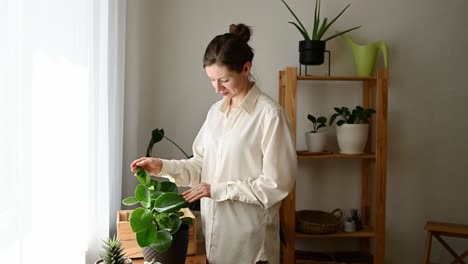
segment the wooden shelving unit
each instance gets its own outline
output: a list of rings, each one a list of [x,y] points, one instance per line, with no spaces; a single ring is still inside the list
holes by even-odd
[[[361,245],[362,249],[373,253],[375,264],[384,264],[385,250],[385,222],[386,200],[386,170],[387,148],[387,112],[388,90],[388,73],[386,69],[378,69],[376,77],[336,76],[297,76],[297,67],[289,67],[279,72],[279,100],[291,122],[294,136],[296,136],[297,114],[297,81],[349,81],[362,83],[362,106],[376,109],[375,123],[370,124],[369,132],[371,135],[368,140],[364,154],[356,155],[346,155],[338,153],[310,153],[306,151],[297,151],[299,160],[344,159],[355,159],[361,162],[361,215],[364,226],[363,230],[351,233],[339,233],[324,235],[314,235],[295,232],[296,192],[295,188],[283,202],[281,210],[281,222],[284,241],[282,245],[283,263],[290,264],[295,262],[295,238],[302,238],[318,239],[323,238],[358,238],[366,240]],[[371,194],[375,195],[373,205]],[[371,223],[371,213],[374,217]],[[371,144],[374,136],[375,142]]]

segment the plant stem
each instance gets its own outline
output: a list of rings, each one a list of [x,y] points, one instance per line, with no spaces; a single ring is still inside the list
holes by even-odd
[[[180,150],[181,150],[188,160],[190,158],[188,154],[178,145],[172,140],[169,138],[165,136],[162,136],[172,143]]]

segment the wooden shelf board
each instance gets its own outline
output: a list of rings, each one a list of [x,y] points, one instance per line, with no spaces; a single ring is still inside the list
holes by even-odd
[[[369,237],[374,237],[375,233],[370,227],[364,227],[363,229],[355,232],[345,233],[347,232],[340,232],[329,234],[309,234],[298,232],[296,232],[296,237],[299,238],[348,238]]]
[[[297,151],[298,159],[304,160],[313,159],[370,159],[375,160],[375,153],[353,154],[344,154],[332,152],[311,153],[311,152],[300,150],[301,151]]]
[[[323,80],[342,81],[363,81],[376,80],[376,77],[372,76],[371,77],[351,76],[306,76],[300,75],[302,76],[297,76],[297,80]]]

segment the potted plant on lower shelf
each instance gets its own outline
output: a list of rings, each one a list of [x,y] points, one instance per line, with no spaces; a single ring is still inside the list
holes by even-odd
[[[348,107],[334,107],[335,112],[330,118],[329,125],[332,125],[336,118],[340,118],[336,124],[338,145],[342,154],[363,154],[366,145],[369,132],[369,120],[376,111],[371,108],[364,108],[360,106],[357,106],[350,111]]]
[[[130,227],[135,234],[138,245],[143,249],[143,254],[145,262],[156,262],[176,264],[184,264],[185,262],[189,240],[189,227],[194,220],[190,217],[185,217],[181,209],[188,208],[191,204],[186,201],[179,192],[177,185],[175,183],[168,181],[161,182],[151,177],[148,171],[138,166],[136,172],[136,176],[139,182],[135,189],[134,196],[123,199],[122,203],[127,206],[141,205],[132,211],[129,217]],[[165,138],[171,142],[183,152],[188,159],[189,157],[175,142],[165,137],[163,129],[154,129],[147,150],[147,157],[151,157],[153,145]]]
[[[111,239],[110,237],[103,241],[102,248],[103,250],[99,252],[100,259],[94,263],[97,264],[132,264],[132,260],[129,258],[124,257],[125,253],[120,240],[114,236]]]
[[[305,132],[307,146],[309,152],[322,152],[325,150],[327,138],[327,133],[320,129],[326,127],[327,119],[326,117],[322,116],[318,117],[318,118],[313,115],[309,114],[308,115],[307,117],[309,121],[311,121],[313,126],[311,131]]]

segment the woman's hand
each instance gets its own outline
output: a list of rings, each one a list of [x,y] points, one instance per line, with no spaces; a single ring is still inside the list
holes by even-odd
[[[210,184],[204,183],[203,182],[182,193],[183,198],[187,201],[187,202],[192,203],[204,197],[210,198],[211,196],[210,188],[211,188]]]
[[[136,172],[137,167],[141,167],[145,169],[152,175],[156,175],[160,173],[162,169],[163,164],[161,160],[162,159],[156,158],[146,157],[142,157],[132,162],[130,168],[132,172]]]

